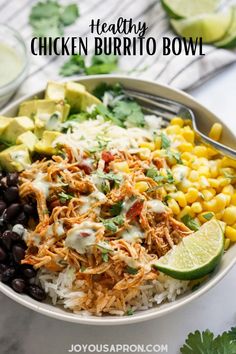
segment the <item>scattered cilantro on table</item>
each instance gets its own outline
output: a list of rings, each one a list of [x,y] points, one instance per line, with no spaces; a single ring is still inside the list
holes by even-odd
[[[197,330],[193,333],[190,333],[187,338],[184,345],[181,347],[180,352],[182,354],[236,354],[236,327],[232,327],[229,332],[224,332],[220,335],[214,338],[214,334],[208,330],[201,332]]]
[[[116,70],[118,66],[118,57],[114,55],[107,55],[103,54],[99,55],[93,55],[91,59],[91,64],[86,66],[85,57],[79,54],[75,54],[77,55],[73,55],[64,63],[59,72],[60,75],[65,76],[71,76],[77,74],[93,75],[96,74],[108,74]]]
[[[40,1],[33,6],[29,18],[29,22],[33,29],[34,35],[38,37],[45,37],[49,36],[54,38],[60,36],[64,33],[64,26],[67,26],[73,24],[79,16],[79,10],[77,4],[71,4],[64,6],[60,5],[57,1],[49,0],[44,1]]]

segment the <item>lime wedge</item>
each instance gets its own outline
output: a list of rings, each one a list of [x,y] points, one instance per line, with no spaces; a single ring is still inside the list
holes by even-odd
[[[228,48],[234,48],[236,45],[236,7],[233,7],[232,10],[232,21],[230,26],[228,30],[225,35],[221,41],[215,43],[215,44],[217,47]]]
[[[189,280],[201,278],[211,272],[216,267],[220,260],[224,249],[224,223],[221,223],[216,220],[211,220],[203,225],[198,231],[182,239],[182,241],[156,262],[155,267],[164,273],[169,275],[174,278],[184,280]]]
[[[203,42],[208,43],[214,42],[219,40],[223,38],[230,26],[232,18],[232,11],[228,11],[223,13],[208,14],[195,16],[187,19],[179,20],[171,20],[171,24],[174,30],[180,35],[187,38],[192,37],[194,41],[197,38],[202,37]]]
[[[197,0],[193,1],[189,0],[161,0],[164,8],[167,13],[170,17],[178,19],[183,18],[191,17],[192,16],[214,12],[217,8],[219,4],[219,0]]]

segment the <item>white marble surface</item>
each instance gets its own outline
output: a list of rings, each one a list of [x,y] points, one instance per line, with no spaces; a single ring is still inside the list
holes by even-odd
[[[95,344],[109,343],[114,344],[122,343],[159,344],[168,344],[170,354],[177,354],[189,331],[208,328],[217,333],[229,328],[236,324],[235,296],[236,292],[236,283],[235,279],[236,267],[214,288],[206,294],[185,307],[163,318],[129,326],[117,327],[91,327],[66,323],[42,316],[31,311],[15,303],[3,295],[0,295],[0,354],[66,354],[72,343]],[[236,131],[236,111],[235,106],[236,80],[236,65],[230,67],[202,87],[191,92],[196,98],[221,117]]]

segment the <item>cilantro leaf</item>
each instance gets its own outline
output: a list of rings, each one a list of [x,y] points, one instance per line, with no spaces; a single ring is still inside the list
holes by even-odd
[[[76,55],[72,55],[69,59],[69,60],[64,63],[64,64],[60,69],[59,74],[63,76],[71,76],[75,74],[83,74],[85,70],[85,61],[84,57],[78,54]]]
[[[91,62],[91,65],[87,67],[86,68],[85,72],[89,75],[100,74],[107,74],[112,72],[116,70],[118,66],[118,57],[112,54],[110,55],[103,54],[99,55],[93,55]]]
[[[214,215],[213,213],[209,212],[210,213],[203,214],[203,216],[206,220],[210,220]]]
[[[123,225],[125,220],[124,216],[120,215],[117,216],[109,219],[106,219],[102,220],[103,224],[106,229],[115,233],[118,229],[118,226],[122,226]]]
[[[160,183],[167,183],[171,184],[174,183],[174,179],[172,174],[170,170],[167,170],[167,176],[160,175],[158,171],[155,167],[152,167],[148,169],[146,173],[146,176],[153,179],[155,182]]]
[[[190,333],[187,338],[185,343],[182,348],[181,346],[180,352],[183,354],[213,354],[212,347],[212,345],[214,337],[213,333],[208,330],[202,332],[198,331],[193,332],[195,333]]]
[[[178,152],[173,151],[169,150],[167,150],[166,153],[166,157],[170,159],[174,158],[178,164],[183,164],[181,157],[181,154]]]
[[[130,274],[134,275],[138,273],[138,269],[128,266],[127,266],[125,270],[125,272]]]
[[[181,219],[181,220],[185,225],[191,229],[191,230],[196,231],[200,228],[200,226],[199,222],[188,214],[184,215]]]
[[[78,8],[76,4],[72,4],[67,6],[61,6],[57,1],[48,0],[44,1],[40,1],[32,7],[31,12],[29,17],[29,21],[33,29],[34,35],[38,37],[44,37],[49,36],[53,38],[60,36],[64,33],[64,26],[72,24],[79,17],[79,13]]]
[[[129,316],[133,315],[133,313],[134,313],[132,309],[129,309],[126,311],[126,315]]]
[[[68,194],[63,192],[60,192],[58,195],[61,202],[62,203],[64,204],[65,203],[73,198],[73,195]]]
[[[218,336],[214,339],[213,346],[213,350],[214,354],[235,354],[236,352],[236,341],[231,339],[231,337],[228,332],[223,332],[223,334]]]
[[[118,201],[118,202],[112,205],[110,209],[110,213],[112,216],[116,216],[120,214],[122,210],[123,205],[123,201]]]
[[[171,143],[169,139],[166,134],[162,133],[161,134],[161,147],[162,149],[166,149],[170,147]]]
[[[103,262],[108,262],[109,258],[108,255],[108,251],[103,250],[101,255],[102,257]]]
[[[79,16],[79,10],[77,5],[75,4],[70,4],[66,6],[65,6],[61,14],[61,19],[64,25],[67,26],[73,24]]]
[[[123,126],[128,127],[132,126],[136,126],[140,127],[144,126],[144,117],[140,106],[136,102],[132,101],[128,101],[121,100],[123,101],[117,101],[117,102],[113,109],[113,113],[116,118],[122,122]]]
[[[92,93],[98,98],[102,100],[104,96],[105,92],[106,92],[113,96],[114,97],[116,97],[124,94],[122,86],[118,83],[117,83],[114,85],[110,85],[104,82],[102,82],[102,83],[96,86]]]
[[[114,174],[113,172],[105,173],[104,172],[99,170],[98,172],[97,170],[97,176],[100,178],[106,179],[112,181],[113,181],[117,184],[121,184],[120,183],[122,180],[122,176],[118,174]]]

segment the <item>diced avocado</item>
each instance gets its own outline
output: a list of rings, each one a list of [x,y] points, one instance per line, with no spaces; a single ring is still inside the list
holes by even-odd
[[[60,132],[52,131],[44,131],[43,133],[42,140],[37,143],[34,148],[36,152],[47,155],[52,155],[57,153],[57,149],[53,146],[53,143],[56,138],[62,134]]]
[[[67,83],[66,84],[66,89],[65,96],[66,100],[71,107],[71,111],[76,113],[81,111],[85,111],[88,107],[94,104],[96,105],[101,103],[101,101],[96,97],[87,92],[85,86],[82,85],[78,83],[73,82],[69,82]]]
[[[35,145],[38,141],[38,139],[36,135],[30,131],[28,131],[18,136],[17,141],[16,139],[16,144],[25,144],[27,148],[28,148],[30,152],[32,152],[34,151],[34,147]]]
[[[0,117],[0,135],[2,135],[4,131],[8,126],[10,123],[12,119],[12,118],[1,116]]]
[[[12,119],[7,127],[4,131],[4,140],[13,144],[17,143],[16,142],[17,137],[23,133],[28,131],[32,131],[34,129],[34,125],[33,121],[29,118],[25,116],[21,116],[23,117],[17,117]]]
[[[22,145],[18,145],[10,147],[0,152],[0,161],[1,167],[5,170],[10,172],[14,172],[15,171],[20,172],[30,165],[31,163],[29,152],[27,148],[24,144],[20,144]]]
[[[64,101],[57,102],[49,99],[44,99],[42,100],[35,100],[23,102],[20,106],[19,114],[23,113],[34,119],[35,123],[35,133],[38,137],[42,136],[44,130],[59,130],[60,123],[64,121],[67,117],[69,113],[70,109],[69,105],[64,103]]]
[[[56,101],[64,100],[65,98],[65,83],[61,83],[52,81],[49,81],[47,85],[46,91],[45,94],[45,99],[55,100]]]

